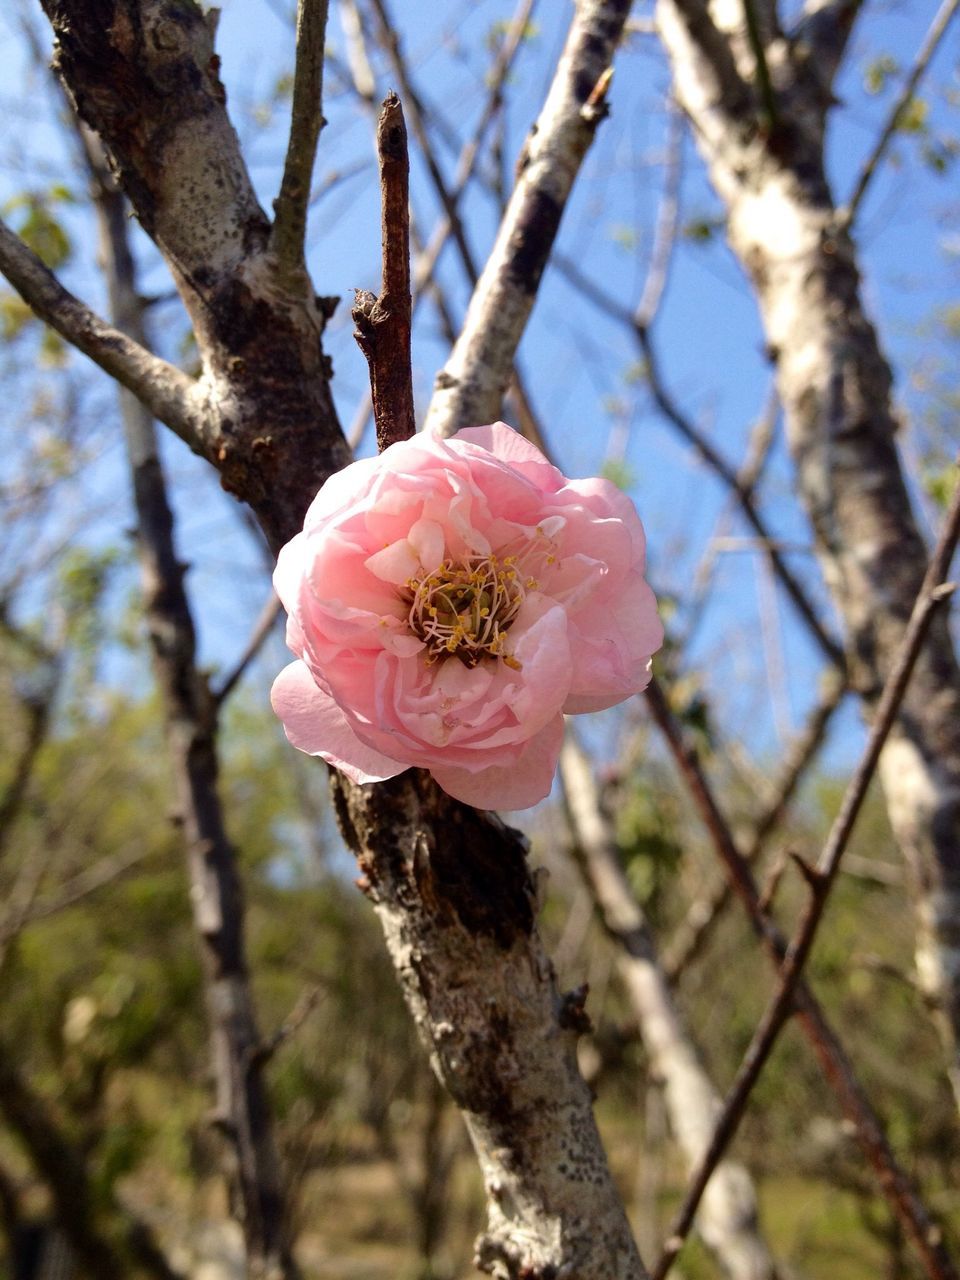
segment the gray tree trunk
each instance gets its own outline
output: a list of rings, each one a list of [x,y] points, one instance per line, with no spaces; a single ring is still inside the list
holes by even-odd
[[[785,39],[767,19],[766,54],[778,116],[762,124],[763,107],[751,87],[761,80],[737,8],[726,31],[698,0],[659,0],[657,21],[673,67],[676,92],[690,119],[714,186],[727,207],[729,241],[755,287],[784,410],[800,499],[812,524],[820,563],[845,627],[849,673],[869,715],[906,625],[926,567],[926,553],[906,488],[896,446],[891,371],[865,307],[853,240],[845,228],[825,174],[824,135],[832,77],[843,56],[854,9],[841,3],[820,5]],[[950,1079],[960,1104],[960,678],[945,616],[935,620],[880,766],[891,824],[910,870],[917,916],[916,965],[947,1049]]]

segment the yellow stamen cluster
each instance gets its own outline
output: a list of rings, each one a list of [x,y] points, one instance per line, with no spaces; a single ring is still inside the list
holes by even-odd
[[[410,603],[409,624],[414,634],[424,640],[427,650],[426,660],[430,665],[442,657],[455,656],[468,667],[475,667],[484,656],[498,657],[515,670],[521,667],[517,659],[505,652],[506,634],[519,611],[527,589],[535,589],[538,583],[532,578],[521,579],[515,555],[503,557],[474,555],[458,560],[446,559],[431,573],[406,581],[404,597]]]

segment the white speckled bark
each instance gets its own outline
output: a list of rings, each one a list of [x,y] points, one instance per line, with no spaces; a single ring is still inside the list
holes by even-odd
[[[843,227],[825,175],[823,148],[829,85],[848,38],[851,10],[840,3],[819,5],[789,50],[781,39],[770,46],[770,60],[785,126],[780,132],[762,133],[747,98],[730,92],[704,42],[694,38],[690,13],[703,11],[699,0],[658,0],[658,22],[672,65],[679,99],[695,125],[695,134],[715,187],[727,206],[729,243],[753,281],[785,411],[789,444],[796,464],[799,495],[812,524],[821,566],[846,629],[848,663],[868,715],[904,630],[925,569],[926,551],[915,522],[896,449],[891,372],[865,308],[853,240]],[[892,826],[910,869],[917,905],[917,965],[946,1041],[950,1074],[956,1088],[960,1029],[960,675],[945,617],[936,618],[880,766]]]

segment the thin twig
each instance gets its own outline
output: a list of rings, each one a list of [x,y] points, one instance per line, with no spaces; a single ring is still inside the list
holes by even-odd
[[[680,216],[680,192],[683,170],[684,117],[675,100],[671,97],[668,104],[664,189],[658,208],[650,262],[633,322],[641,328],[649,328],[657,313],[666,288],[677,242]]]
[[[934,611],[952,594],[956,584],[944,582],[960,533],[960,493],[958,489],[892,668],[883,688],[866,747],[848,786],[835,821],[815,867],[803,869],[811,890],[809,902],[787,949],[780,969],[777,989],[757,1027],[734,1082],[724,1102],[712,1138],[672,1226],[669,1242],[653,1271],[652,1280],[664,1280],[691,1227],[704,1190],[714,1170],[733,1137],[746,1108],[747,1100],[793,1007],[803,969],[812,948],[828,897],[885,743],[893,727]]]
[[[304,259],[307,212],[309,206],[312,177],[319,135],[325,123],[322,113],[324,46],[328,12],[328,0],[298,0],[296,32],[296,52],[289,138],[280,190],[274,204],[275,218],[271,234],[271,247],[276,257],[280,277],[291,284],[305,269]]]
[[[839,223],[847,228],[854,222],[868,187],[876,172],[911,100],[937,49],[960,5],[960,0],[944,0],[935,16],[912,69],[869,156],[865,162],[847,205],[838,214]]]
[[[573,183],[603,114],[611,64],[629,8],[628,0],[584,0],[578,5],[561,59],[540,115],[521,156],[517,178],[492,251],[472,295],[462,331],[437,381],[427,417],[428,429],[449,436],[464,426],[497,418],[512,373],[516,351],[530,315]]]
[[[878,1117],[860,1085],[847,1054],[802,976],[793,992],[802,1027],[818,1060],[824,1076],[853,1128],[857,1141],[874,1171],[892,1210],[913,1243],[931,1280],[960,1280],[944,1244],[942,1231],[933,1221],[894,1154]],[[683,778],[735,892],[740,897],[754,928],[779,973],[788,945],[773,920],[760,909],[760,894],[748,863],[740,851],[693,748],[689,746],[660,686],[654,679],[646,691],[646,700]],[[665,1250],[669,1251],[673,1242],[668,1240]]]
[[[377,128],[377,148],[380,173],[383,270],[380,296],[359,290],[352,313],[358,331],[354,335],[369,365],[372,400],[379,451],[416,433],[411,361],[411,315],[409,236],[409,165],[406,128],[402,106],[396,94],[391,92],[383,102]]]
[[[488,92],[483,111],[472,136],[464,145],[459,156],[452,186],[445,201],[443,194],[443,185],[438,164],[430,168],[431,175],[435,173],[441,182],[434,184],[445,209],[451,205],[456,218],[452,222],[448,212],[431,234],[424,252],[415,264],[414,277],[415,304],[420,293],[430,284],[441,253],[454,228],[454,223],[459,223],[459,202],[476,169],[476,163],[487,131],[503,108],[503,89],[533,13],[536,0],[520,0],[487,78]],[[460,253],[472,285],[476,283],[477,275],[470,256]],[[459,247],[465,237],[458,234],[455,239]],[[399,60],[400,54],[396,49],[395,55]]]
[[[27,715],[27,732],[15,760],[10,778],[0,798],[0,858],[4,852],[13,833],[14,827],[26,801],[38,756],[47,739],[53,705],[62,669],[61,663],[54,663],[45,688],[38,696],[21,699]]]
[[[476,277],[477,267],[467,240],[464,226],[457,213],[456,203],[445,182],[427,135],[425,122],[426,114],[422,101],[408,74],[405,60],[402,55],[396,27],[387,9],[386,0],[370,0],[370,6],[376,24],[379,41],[387,51],[399,82],[400,88],[409,107],[413,131],[450,226],[450,232],[456,241],[460,253]]]
[[[679,407],[667,390],[660,372],[658,360],[650,329],[638,323],[636,316],[609,295],[567,258],[557,254],[555,263],[567,279],[601,311],[632,329],[645,363],[648,383],[655,403],[661,412],[693,447],[724,484],[736,495],[745,518],[767,546],[771,564],[785,590],[825,656],[841,670],[846,665],[842,646],[826,630],[804,588],[785,561],[759,512],[751,487],[742,485],[737,473],[711,442]]]
[[[823,678],[821,695],[809,714],[807,723],[794,740],[783,761],[778,778],[772,789],[772,798],[753,825],[743,855],[748,863],[753,863],[765,848],[768,837],[781,820],[801,781],[821,747],[830,721],[848,689],[846,683],[833,669],[829,669]],[[684,970],[701,951],[732,896],[730,881],[723,879],[711,892],[694,902],[664,953],[665,968],[672,982],[677,981]]]
[[[324,984],[319,984],[303,992],[288,1015],[270,1038],[254,1049],[251,1054],[251,1063],[261,1068],[274,1057],[280,1048],[297,1033],[317,1006],[326,992]]]
[[[254,660],[273,629],[282,609],[280,602],[275,596],[271,595],[264,604],[254,626],[247,644],[232,670],[225,677],[218,690],[213,692],[214,703],[220,709],[244,675],[250,663]]]
[[[180,370],[154,355],[102,319],[61,285],[41,260],[0,220],[0,271],[37,316],[136,396],[152,415],[167,425],[196,452],[202,452],[203,433],[197,400],[197,384]]]

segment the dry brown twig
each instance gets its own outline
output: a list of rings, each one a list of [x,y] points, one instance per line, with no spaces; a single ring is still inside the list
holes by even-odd
[[[810,900],[790,942],[779,969],[777,989],[758,1026],[718,1118],[714,1134],[678,1211],[668,1242],[653,1271],[653,1280],[664,1280],[691,1227],[698,1204],[713,1171],[735,1133],[752,1090],[783,1026],[794,1008],[798,986],[842,858],[875,771],[883,745],[892,728],[934,612],[954,592],[956,584],[945,582],[960,533],[960,493],[958,489],[931,561],[898,654],[879,701],[868,741],[816,866],[799,863],[810,888]],[[936,1253],[926,1239],[925,1260],[938,1268],[930,1274],[956,1274],[944,1252]]]
[[[377,150],[380,174],[383,275],[380,295],[358,290],[352,315],[357,328],[355,337],[369,365],[373,409],[379,451],[416,433],[411,364],[411,316],[409,225],[409,165],[406,128],[401,101],[393,92],[385,98],[377,124]]]

